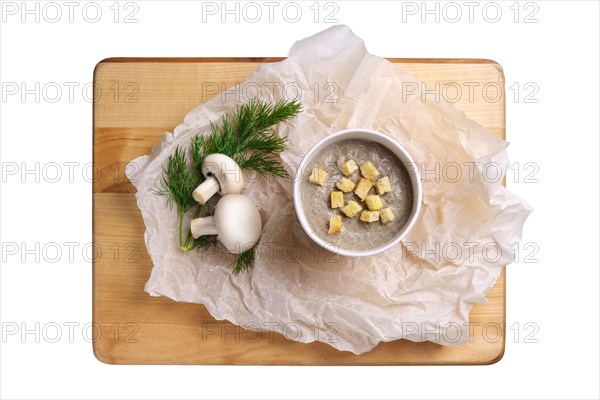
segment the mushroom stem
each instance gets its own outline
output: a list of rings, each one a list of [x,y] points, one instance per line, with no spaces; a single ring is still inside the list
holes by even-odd
[[[208,235],[217,235],[218,231],[215,222],[214,216],[207,216],[209,217],[204,217],[193,219],[191,222],[190,228],[192,235],[195,240],[201,236]]]
[[[200,204],[204,204],[214,195],[220,190],[220,186],[219,182],[215,177],[211,175],[206,178],[206,180],[195,189],[192,194],[193,198]]]

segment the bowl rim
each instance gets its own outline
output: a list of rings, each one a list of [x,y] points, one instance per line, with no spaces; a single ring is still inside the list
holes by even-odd
[[[310,148],[303,157],[294,176],[293,199],[296,215],[303,229],[310,238],[321,247],[336,254],[351,257],[364,257],[379,254],[397,245],[411,230],[419,217],[422,199],[422,187],[420,174],[416,164],[406,149],[397,141],[391,137],[381,132],[363,128],[350,128],[335,132],[321,139]],[[362,137],[348,137],[347,139],[359,139],[373,141],[386,147],[398,157],[408,171],[413,192],[413,205],[409,219],[396,237],[382,245],[371,249],[354,251],[338,247],[320,238],[310,226],[301,205],[300,192],[300,187],[302,176],[302,172],[306,166],[319,151],[329,145],[342,140],[344,136],[354,136],[350,134],[356,134]],[[370,140],[374,138],[379,140]],[[413,167],[409,168],[407,164]]]

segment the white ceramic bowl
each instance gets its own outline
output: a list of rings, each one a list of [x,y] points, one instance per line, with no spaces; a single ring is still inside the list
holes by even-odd
[[[301,225],[310,238],[322,247],[339,255],[354,257],[371,256],[385,251],[396,245],[401,241],[414,225],[420,212],[422,197],[422,189],[420,176],[415,163],[409,154],[398,142],[386,135],[375,131],[364,129],[347,129],[328,136],[315,144],[304,156],[295,175],[293,193],[295,210]],[[379,143],[391,151],[407,168],[412,183],[413,203],[411,214],[407,222],[400,232],[391,240],[377,247],[365,250],[356,251],[340,248],[332,250],[333,246],[320,238],[310,226],[301,203],[300,188],[302,173],[316,155],[327,146],[348,139],[360,139]]]

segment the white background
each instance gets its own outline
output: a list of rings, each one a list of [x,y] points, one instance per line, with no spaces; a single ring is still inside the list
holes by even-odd
[[[456,2],[463,18],[452,24],[456,11],[439,2],[439,23],[434,14],[422,16],[422,2],[338,2],[334,19],[351,27],[365,41],[370,52],[385,57],[492,58],[503,66],[507,84],[507,131],[512,162],[537,164],[536,183],[525,182],[523,177],[508,179],[508,186],[536,209],[525,225],[523,241],[540,247],[530,262],[521,261],[508,267],[507,299],[507,335],[506,354],[498,364],[482,367],[248,367],[108,366],[94,359],[90,344],[82,337],[82,326],[91,321],[91,266],[82,253],[82,245],[91,242],[91,184],[82,179],[82,166],[92,159],[92,106],[81,89],[92,80],[93,66],[103,58],[114,56],[194,57],[223,56],[285,56],[293,42],[333,25],[325,20],[325,4],[315,24],[312,2],[299,3],[303,14],[298,22],[285,21],[280,2],[270,23],[265,4],[258,2],[264,14],[258,23],[245,22],[255,14],[225,16],[229,21],[221,23],[221,14],[205,15],[200,2],[137,1],[131,6],[120,5],[116,24],[113,2],[99,2],[102,14],[98,23],[87,22],[95,17],[92,7],[82,16],[83,2],[77,3],[70,23],[67,4],[56,2],[63,16],[55,24],[56,10],[38,2],[38,12],[23,15],[22,2],[3,2],[0,32],[0,76],[3,86],[0,121],[2,170],[1,211],[2,266],[1,271],[1,314],[2,326],[0,394],[2,398],[68,398],[316,397],[376,398],[395,397],[426,398],[598,398],[599,354],[598,162],[599,10],[598,2],[541,2],[531,3],[497,2],[503,15],[493,24],[495,6],[483,14],[484,2],[477,4],[470,23],[467,4]],[[64,175],[58,183],[50,183],[47,176],[8,174],[15,165],[33,167],[38,160],[41,164],[75,162],[73,184]],[[23,83],[35,90],[36,81],[43,85],[56,82],[64,91],[55,103],[56,92],[40,92],[37,103],[34,95],[6,94]],[[73,260],[66,253],[55,263],[47,243],[75,242]],[[35,329],[36,322],[46,329],[38,340],[34,334],[8,334],[13,327]],[[39,243],[39,263],[22,246],[33,248]],[[55,324],[63,330],[59,341],[51,343]],[[527,323],[540,329],[525,341]],[[134,10],[137,23],[123,23],[125,16]],[[524,23],[525,17],[533,11],[538,22]],[[69,99],[67,87],[75,83],[73,98]],[[67,336],[70,322],[74,333],[72,343]],[[518,96],[509,86],[522,88]],[[525,98],[536,86],[540,91]],[[18,251],[6,246],[16,242]]]

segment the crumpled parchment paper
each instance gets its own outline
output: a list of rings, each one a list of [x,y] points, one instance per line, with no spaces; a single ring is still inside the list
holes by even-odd
[[[418,82],[415,78],[384,59],[368,53],[362,40],[344,26],[336,26],[294,44],[286,60],[261,66],[242,84],[191,111],[173,133],[167,133],[151,154],[134,159],[129,178],[137,188],[137,202],[146,225],[145,242],[154,266],[145,290],[152,296],[166,296],[177,301],[202,303],[217,320],[228,320],[247,329],[282,333],[287,339],[303,342],[322,341],[338,349],[359,354],[370,350],[380,342],[403,338],[415,341],[431,340],[446,345],[461,345],[469,340],[468,315],[474,303],[486,303],[485,295],[498,278],[503,266],[514,260],[514,244],[520,240],[523,224],[531,210],[528,205],[505,189],[497,179],[487,179],[482,166],[493,161],[505,172],[508,165],[506,142],[494,136],[447,101],[423,101],[419,93],[411,97],[400,95],[408,83]],[[423,175],[423,204],[418,222],[402,244],[378,256],[354,259],[336,256],[317,246],[303,231],[295,215],[292,197],[292,180],[269,180],[248,174],[245,192],[260,208],[264,225],[254,268],[248,273],[231,275],[232,257],[221,246],[205,252],[184,253],[178,246],[176,211],[165,206],[165,199],[151,192],[159,181],[167,158],[178,145],[187,147],[193,135],[208,133],[210,121],[218,121],[222,115],[254,95],[272,101],[299,96],[304,108],[300,116],[277,127],[278,134],[289,137],[289,150],[280,156],[293,169],[312,145],[324,136],[345,128],[367,128],[384,132],[397,140],[409,151],[419,168],[435,171],[435,165],[463,166],[462,176],[458,181],[429,173]],[[317,95],[314,88],[328,85],[334,85]]]

